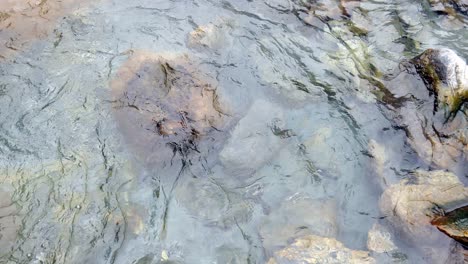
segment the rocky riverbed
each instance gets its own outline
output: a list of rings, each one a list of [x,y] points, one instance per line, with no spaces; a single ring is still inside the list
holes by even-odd
[[[467,258],[468,150],[468,58],[467,2],[463,0],[372,1],[364,0],[275,0],[245,1],[181,0],[23,1],[0,1],[0,206],[0,263],[223,263],[466,263]]]

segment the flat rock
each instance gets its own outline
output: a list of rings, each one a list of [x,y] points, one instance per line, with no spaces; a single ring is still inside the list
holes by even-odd
[[[411,241],[419,244],[423,241],[427,244],[433,243],[440,239],[439,232],[432,227],[430,223],[434,216],[442,209],[464,201],[468,199],[468,190],[453,173],[441,171],[417,171],[399,183],[388,188],[382,195],[380,201],[380,207],[383,215],[393,224],[395,228],[403,232],[404,236]]]
[[[453,248],[452,241],[446,237],[433,226],[431,224],[432,219],[439,215],[447,208],[452,208],[460,204],[466,204],[468,197],[468,190],[453,173],[441,171],[426,171],[418,170],[411,174],[406,176],[407,178],[385,190],[381,197],[379,202],[382,215],[393,231],[403,241],[415,250],[421,250],[424,255],[424,262],[433,263],[460,263],[451,261],[460,258],[462,251],[458,248]]]
[[[287,264],[291,263],[318,264],[355,264],[376,263],[374,259],[369,256],[369,252],[365,251],[352,250],[346,247],[340,242],[333,238],[322,237],[313,235],[311,235],[296,240],[293,244],[275,253],[273,257],[269,260],[268,264]]]

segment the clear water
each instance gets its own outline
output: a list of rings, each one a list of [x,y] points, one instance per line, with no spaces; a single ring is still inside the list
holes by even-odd
[[[396,105],[402,101],[375,82],[385,83],[399,68],[400,64],[428,48],[449,47],[466,59],[468,53],[466,21],[432,13],[424,0],[358,1],[348,3],[349,18],[344,18],[335,1],[321,1],[326,5],[311,15],[298,1],[278,0],[245,1],[183,0],[116,0],[55,2],[51,0],[26,5],[7,0],[0,0],[0,9],[15,16],[0,20],[1,59],[0,68],[0,215],[1,230],[0,263],[266,263],[273,252],[291,243],[294,238],[309,234],[336,238],[352,250],[367,250],[368,232],[374,224],[384,220],[377,202],[385,187],[376,175],[375,160],[369,156],[369,141],[384,145],[387,158],[386,184],[398,183],[407,172],[418,168],[429,169],[430,164],[421,159],[407,142],[407,135],[395,125]],[[137,64],[152,56],[186,57],[193,73],[214,88],[224,113],[216,117],[216,129],[209,129],[208,123],[201,123],[203,133],[197,150],[183,155],[166,145],[171,140],[145,128],[152,116],[117,104],[120,95],[113,83],[117,80],[135,90],[143,84],[118,77],[122,69],[135,54],[141,55]],[[202,105],[193,102],[194,95],[178,94],[167,108],[175,114],[181,106],[177,102],[188,102],[190,114],[204,111]],[[424,255],[395,235],[399,249],[410,263],[424,263]],[[452,169],[462,178],[466,172],[466,160],[459,160]],[[209,36],[199,41],[197,27],[204,29]]]

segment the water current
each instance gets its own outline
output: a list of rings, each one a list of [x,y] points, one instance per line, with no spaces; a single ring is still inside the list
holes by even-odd
[[[434,103],[420,77],[409,69],[408,61],[429,48],[449,48],[465,59],[468,55],[468,36],[466,15],[433,11],[428,0],[315,0],[102,0],[96,1],[54,0],[26,1],[0,0],[0,263],[277,263],[369,263],[340,261],[335,262],[280,260],[277,253],[301,238],[309,236],[331,239],[340,245],[329,251],[367,254],[370,263],[451,263],[450,254],[457,248],[451,240],[432,227],[430,232],[438,237],[437,244],[414,240],[384,210],[382,194],[391,187],[411,178],[415,171],[445,170],[455,174],[464,185],[468,182],[467,148],[450,159],[438,158],[429,137],[411,125],[425,119],[413,111]],[[372,242],[372,230],[391,240],[389,248],[380,251]],[[458,116],[466,120],[466,111]],[[320,238],[314,246],[320,249]]]

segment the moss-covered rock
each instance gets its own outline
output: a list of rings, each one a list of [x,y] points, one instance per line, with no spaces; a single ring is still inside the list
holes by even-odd
[[[429,49],[413,59],[412,61],[418,73],[431,93],[435,93],[436,99],[434,106],[435,111],[445,106],[448,114],[452,115],[458,111],[464,102],[465,103],[468,99],[468,69],[465,61],[461,58],[453,51],[449,49]]]

